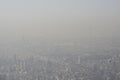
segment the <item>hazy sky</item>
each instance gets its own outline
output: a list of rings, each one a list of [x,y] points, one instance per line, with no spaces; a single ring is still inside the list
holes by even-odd
[[[120,8],[119,10],[120,5],[120,1],[118,0],[3,0],[1,1],[0,2],[0,14],[2,15],[15,16],[16,14],[16,16],[20,15],[18,16],[29,15],[36,15],[36,14],[40,16],[52,15],[53,13],[53,15],[58,14],[58,15],[62,14],[61,15],[65,14],[72,15],[79,15],[77,16],[83,15],[81,16],[86,15],[84,16],[89,15],[108,15],[112,14],[110,15],[115,15],[120,13]]]
[[[120,0],[1,0],[0,3],[0,36],[4,37],[5,36],[10,36],[14,35],[18,37],[19,36],[23,35],[30,36],[34,36],[39,37],[37,36],[48,37],[58,37],[60,36],[61,38],[68,37],[90,36],[115,36],[115,35],[119,36],[120,32],[119,33],[120,27],[119,29],[120,25]]]

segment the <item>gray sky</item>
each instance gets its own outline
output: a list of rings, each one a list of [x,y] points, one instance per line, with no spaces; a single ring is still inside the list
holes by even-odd
[[[14,36],[18,37],[22,35],[29,36],[34,36],[39,37],[37,36],[48,37],[61,37],[59,38],[71,37],[90,36],[119,36],[120,32],[119,33],[120,27],[119,29],[120,25],[120,0],[1,0],[0,3],[0,36],[4,37],[5,36]]]
[[[56,11],[65,12],[70,11],[70,13],[74,11],[76,11],[73,13],[80,12],[83,16],[83,14],[86,15],[90,15],[94,13],[94,14],[97,13],[96,15],[100,15],[102,13],[106,12],[110,12],[115,14],[119,12],[120,12],[119,8],[120,6],[120,1],[118,0],[3,0],[5,1],[0,1],[0,4],[1,14],[4,13],[11,15],[12,14],[21,15],[21,13],[24,14],[30,14],[29,12],[35,13],[36,15],[36,12],[44,13],[44,12],[58,12]],[[46,13],[47,14],[49,13]]]

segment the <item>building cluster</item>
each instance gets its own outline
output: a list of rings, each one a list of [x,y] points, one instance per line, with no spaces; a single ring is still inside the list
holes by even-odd
[[[53,55],[55,56],[40,55],[36,57],[32,57],[25,59],[21,59],[16,57],[9,59],[0,59],[0,80],[120,80],[120,55],[118,54],[113,54],[109,55],[110,54],[106,55],[94,55],[88,56],[70,55],[61,55],[63,56]]]

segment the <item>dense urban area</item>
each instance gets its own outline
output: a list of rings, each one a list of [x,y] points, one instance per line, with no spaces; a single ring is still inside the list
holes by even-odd
[[[25,42],[20,44],[23,44],[18,46],[20,47],[15,46],[16,44],[14,46],[10,47],[7,46],[7,51],[2,51],[3,50],[1,46],[1,52],[8,53],[16,49],[18,52],[22,51],[23,53],[21,58],[19,54],[15,54],[10,57],[9,56],[11,55],[4,57],[5,56],[0,56],[0,80],[120,80],[120,58],[119,44],[115,43],[109,42],[109,45],[105,45],[104,43],[100,43],[100,44],[94,42],[89,44],[87,43],[86,42],[82,44],[82,43],[57,43],[53,45],[46,43],[46,47],[44,42],[37,45],[36,46],[31,44],[33,46],[28,45],[28,42],[22,41]],[[34,54],[35,55],[30,55],[26,57],[23,57],[26,52],[30,52]],[[82,46],[79,45],[81,44]],[[113,45],[110,44],[115,44]]]

